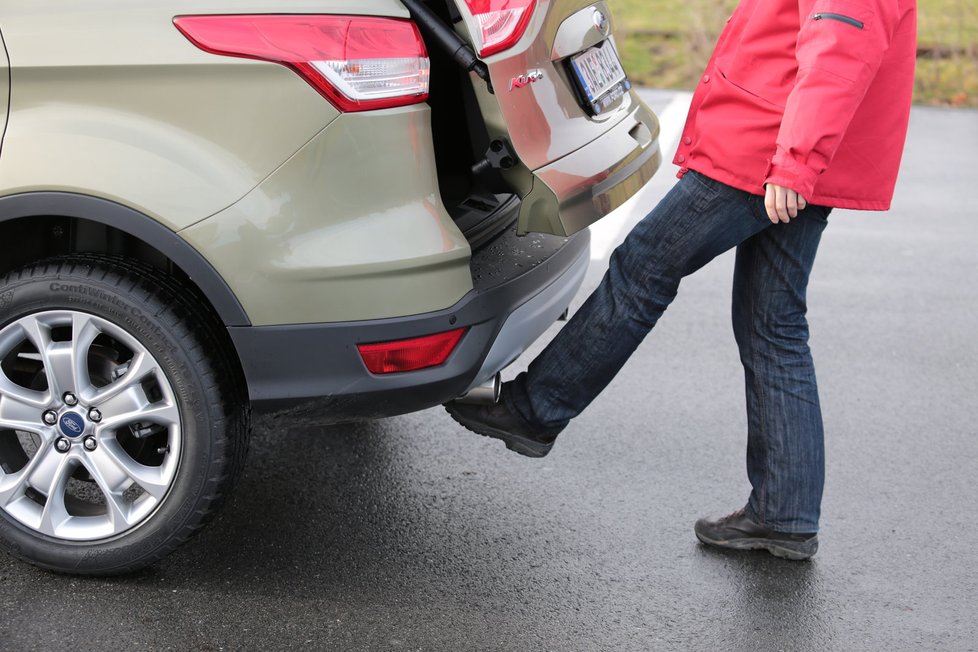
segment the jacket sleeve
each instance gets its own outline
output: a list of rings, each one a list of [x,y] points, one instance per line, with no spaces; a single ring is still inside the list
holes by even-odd
[[[826,170],[881,63],[899,19],[898,0],[798,0],[800,28],[796,49],[798,68],[795,84],[788,97],[777,140],[777,146],[765,181],[793,189],[804,197],[811,197],[818,176]]]

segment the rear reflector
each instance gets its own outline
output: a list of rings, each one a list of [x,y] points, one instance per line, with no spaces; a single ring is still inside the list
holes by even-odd
[[[481,30],[479,48],[480,56],[489,56],[514,46],[524,34],[535,6],[536,0],[465,0],[467,7],[477,21]]]
[[[200,49],[215,54],[269,61],[291,68],[343,112],[361,111],[420,103],[428,98],[430,67],[426,49],[415,23],[406,20],[359,16],[311,15],[209,15],[205,16],[181,16],[174,19],[175,26]]]
[[[423,337],[387,342],[358,345],[358,349],[367,368],[372,374],[385,374],[418,370],[443,364],[455,349],[465,332],[465,327],[451,331]]]

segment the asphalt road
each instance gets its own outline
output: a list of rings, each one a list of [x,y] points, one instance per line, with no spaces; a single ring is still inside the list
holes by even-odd
[[[885,215],[834,212],[823,241],[810,292],[810,317],[827,427],[828,474],[820,552],[811,563],[790,563],[759,553],[724,553],[702,548],[691,533],[695,518],[738,508],[746,498],[742,377],[728,317],[732,257],[725,255],[685,282],[677,301],[615,382],[565,434],[548,459],[532,461],[507,452],[501,443],[462,432],[440,408],[371,424],[320,429],[272,425],[256,433],[247,469],[233,499],[203,535],[151,569],[123,578],[92,580],[52,575],[0,555],[0,650],[234,650],[267,649],[465,650],[972,650],[978,648],[978,496],[974,473],[978,456],[978,209],[973,198],[978,175],[978,112],[917,108],[913,114],[909,145],[893,211]],[[671,165],[652,182],[650,202],[673,182]],[[596,285],[607,261],[597,260],[586,286]],[[662,111],[672,97],[650,93],[651,103]]]

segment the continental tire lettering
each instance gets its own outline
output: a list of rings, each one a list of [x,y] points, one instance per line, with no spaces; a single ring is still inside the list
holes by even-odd
[[[129,305],[116,296],[105,292],[98,288],[89,286],[79,285],[72,285],[56,282],[52,282],[49,287],[52,292],[62,292],[76,294],[96,299],[124,309],[128,311],[130,309]]]
[[[153,319],[139,308],[124,300],[118,296],[104,291],[100,288],[86,285],[70,284],[55,281],[50,283],[49,288],[52,292],[66,293],[70,295],[67,300],[72,303],[84,303],[89,299],[113,306],[119,311],[119,323],[133,331],[154,336],[163,342],[167,342],[160,327],[154,323]],[[176,349],[173,345],[166,343],[166,349],[171,352]]]

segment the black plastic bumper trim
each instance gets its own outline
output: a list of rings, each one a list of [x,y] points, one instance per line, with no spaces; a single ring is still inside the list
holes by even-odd
[[[567,272],[589,250],[590,234],[584,231],[567,240],[552,256],[524,273],[492,287],[472,290],[451,308],[435,312],[399,318],[353,322],[283,326],[233,327],[228,329],[241,358],[253,407],[257,413],[287,413],[323,424],[392,416],[439,405],[462,394],[474,379],[508,316]],[[467,326],[469,330],[444,366],[412,372],[374,376],[366,370],[355,346],[359,343],[386,341],[430,334]]]

